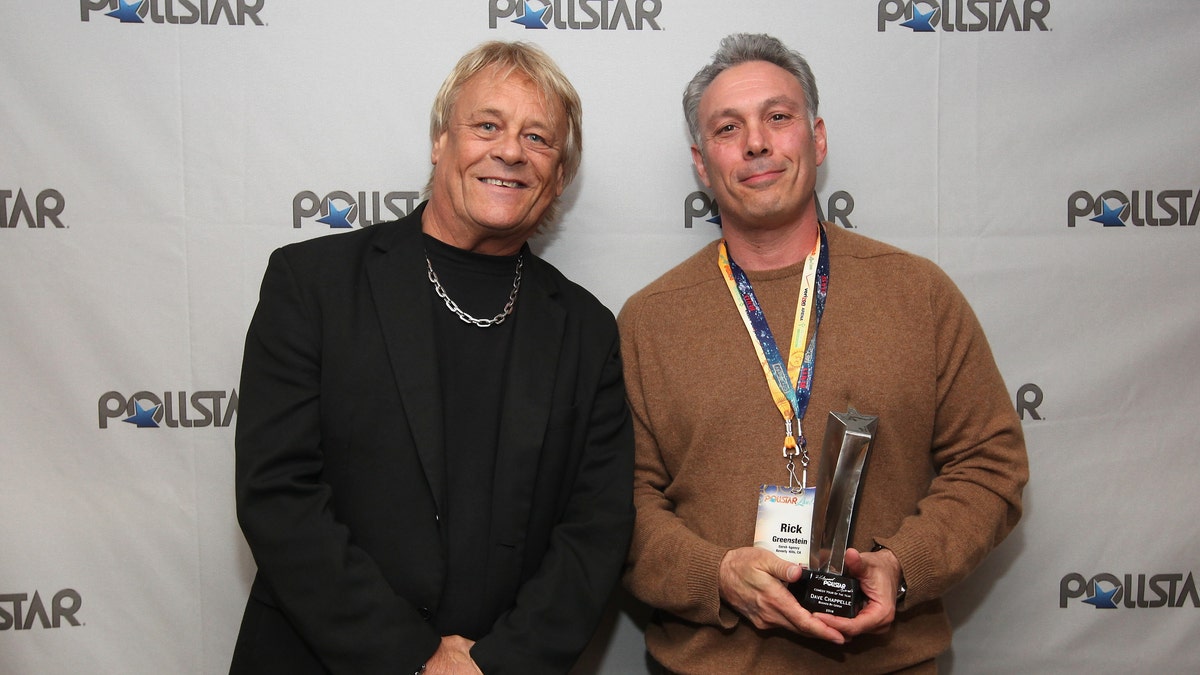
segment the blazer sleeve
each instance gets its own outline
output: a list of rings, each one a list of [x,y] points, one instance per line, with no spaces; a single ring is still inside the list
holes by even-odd
[[[470,653],[484,673],[567,673],[595,631],[622,568],[632,529],[632,431],[626,401],[615,323],[608,314],[610,341],[598,352],[602,361],[591,404],[581,403],[577,425],[583,452],[577,475],[562,478],[574,482],[563,515],[552,530],[548,549],[536,573],[520,588],[514,606],[499,617],[489,634],[478,641]],[[542,452],[569,452],[571,448],[545,447]]]
[[[321,437],[322,328],[315,282],[294,270],[286,248],[273,252],[263,280],[259,302],[247,334],[241,378],[236,442],[236,494],[238,519],[259,571],[255,586],[265,585],[267,594],[326,668],[332,672],[378,672],[413,673],[435,652],[440,638],[411,603],[394,592],[373,559],[352,543],[350,533],[331,509],[331,487],[322,480],[323,452]]]

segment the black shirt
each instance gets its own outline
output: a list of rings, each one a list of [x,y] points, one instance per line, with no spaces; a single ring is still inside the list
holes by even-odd
[[[440,521],[448,544],[448,575],[434,623],[442,635],[457,634],[473,640],[488,634],[497,616],[484,616],[482,598],[486,588],[487,553],[490,547],[494,471],[500,424],[500,404],[514,325],[518,317],[519,297],[512,314],[503,323],[483,328],[462,321],[436,293],[431,282],[429,292],[433,298],[433,326],[436,339],[439,379],[442,396],[448,502]],[[426,254],[446,294],[465,312],[476,318],[489,319],[501,313],[512,291],[518,256],[488,256],[458,249],[424,234]]]

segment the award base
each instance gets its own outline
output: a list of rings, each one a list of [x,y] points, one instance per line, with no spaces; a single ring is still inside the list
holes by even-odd
[[[861,609],[865,601],[865,596],[861,590],[859,581],[853,577],[825,572],[815,571],[805,568],[799,581],[790,585],[790,589],[803,608],[813,613],[822,613],[847,618],[854,618]]]

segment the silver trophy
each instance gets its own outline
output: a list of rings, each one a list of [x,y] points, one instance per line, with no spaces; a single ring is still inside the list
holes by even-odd
[[[853,407],[847,413],[830,412],[821,452],[815,489],[816,495],[813,517],[812,542],[809,565],[791,589],[803,607],[812,613],[823,613],[852,618],[859,612],[865,599],[857,579],[844,574],[845,554],[850,541],[856,503],[870,447],[876,431],[878,416],[859,414]]]

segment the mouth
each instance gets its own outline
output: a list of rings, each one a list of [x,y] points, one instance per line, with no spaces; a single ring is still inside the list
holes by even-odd
[[[753,185],[772,182],[787,172],[788,166],[785,162],[773,161],[769,158],[759,158],[749,162],[741,167],[739,182],[746,184]]]
[[[771,179],[777,177],[784,172],[784,168],[780,167],[756,167],[742,177],[743,183],[754,183],[757,181]]]
[[[518,189],[526,187],[525,183],[517,181],[500,179],[498,178],[484,177],[486,178],[479,178],[480,182],[501,187]]]
[[[739,182],[750,184],[756,184],[772,180],[778,177],[785,172],[781,169],[773,169],[767,170],[759,171],[743,176]]]

